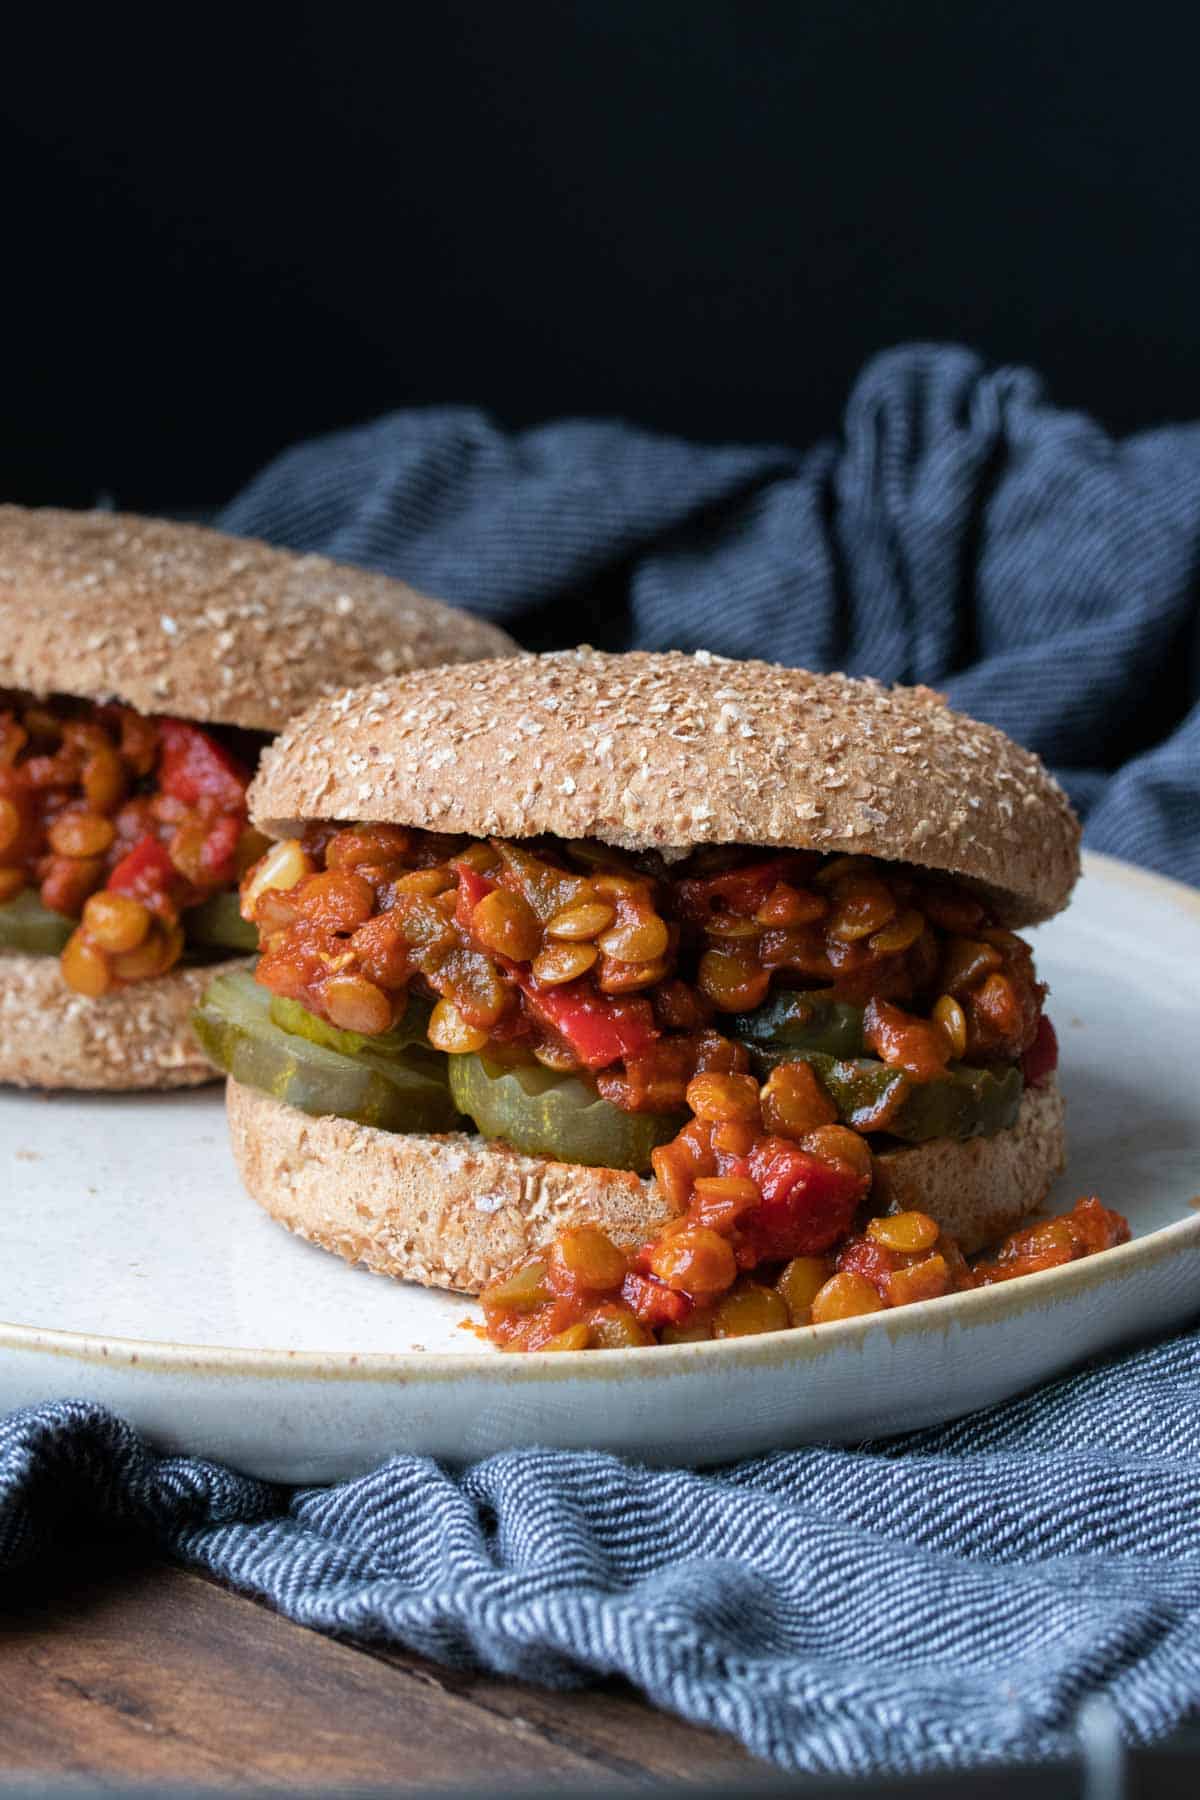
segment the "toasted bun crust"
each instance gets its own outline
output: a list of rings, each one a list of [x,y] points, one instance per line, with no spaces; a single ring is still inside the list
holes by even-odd
[[[584,1222],[598,1225],[626,1248],[645,1240],[670,1212],[655,1183],[621,1172],[555,1163],[461,1134],[430,1136],[393,1134],[332,1117],[313,1118],[252,1088],[229,1081],[226,1098],[235,1158],[248,1191],[276,1221],[322,1248],[388,1276],[473,1294],[525,1255],[548,1244],[563,1227]],[[1016,1126],[994,1138],[966,1143],[934,1143],[885,1156],[889,1197],[929,1212],[973,1249],[1008,1230],[1043,1199],[1063,1160],[1062,1103],[1053,1087],[1026,1093]]]
[[[243,957],[201,967],[177,968],[159,979],[131,986],[94,1001],[75,993],[62,980],[57,957],[0,951],[0,1082],[25,1087],[102,1091],[165,1089],[197,1085],[216,1079],[190,1028],[190,1014],[210,981],[218,974],[248,965]]]
[[[278,1222],[324,1249],[388,1276],[471,1293],[568,1225],[584,1220],[601,1225],[620,1244],[631,1246],[667,1217],[669,1210],[653,1184],[634,1175],[531,1157],[462,1133],[433,1136],[387,1132],[332,1116],[312,1117],[257,1090],[229,1080],[227,1105],[234,1155],[247,1190]]]
[[[1038,759],[995,729],[953,713],[934,692],[698,654],[605,654],[585,649],[402,677],[313,705],[265,754],[249,800],[255,823],[282,836],[306,819],[378,820],[482,836],[523,837],[546,833],[680,855],[702,843],[798,847],[914,862],[967,879],[984,890],[1006,923],[1021,924],[1048,917],[1065,904],[1079,871],[1079,828],[1066,797]]]
[[[401,582],[313,555],[302,556],[196,526],[116,514],[0,506],[0,686],[102,700],[117,698],[146,713],[174,711],[187,718],[273,732],[317,697],[406,669],[509,655],[516,646],[497,627],[424,597]]]
[[[1009,1233],[1045,1201],[1052,1183],[1065,1166],[1064,1105],[1057,1083],[1051,1077],[1042,1087],[1025,1089],[1015,1126],[992,1137],[956,1142],[944,1139],[876,1155],[873,1197],[892,1211],[919,1210],[930,1214],[970,1255]]]

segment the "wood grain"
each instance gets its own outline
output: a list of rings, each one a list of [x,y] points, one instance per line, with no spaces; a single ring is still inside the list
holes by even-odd
[[[735,1741],[652,1708],[628,1685],[617,1681],[566,1692],[555,1692],[478,1673],[450,1670],[401,1651],[373,1652],[414,1678],[460,1698],[491,1715],[528,1727],[554,1742],[572,1748],[608,1772],[680,1780],[713,1782],[723,1776],[762,1768]]]
[[[200,1576],[130,1556],[99,1581],[63,1564],[49,1589],[32,1577],[6,1588],[0,1605],[0,1767],[7,1775],[32,1773],[209,1784],[344,1786],[522,1782],[640,1785],[667,1777],[701,1780],[754,1765],[728,1741],[651,1710],[629,1690],[615,1686],[561,1696],[494,1678],[450,1672],[405,1653],[366,1651],[310,1632]]]

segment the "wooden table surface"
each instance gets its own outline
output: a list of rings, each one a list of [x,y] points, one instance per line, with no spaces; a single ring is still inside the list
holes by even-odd
[[[205,1785],[418,1786],[517,1783],[635,1785],[666,1779],[717,1782],[763,1772],[732,1741],[653,1710],[621,1683],[562,1695],[493,1677],[449,1671],[403,1651],[352,1646],[309,1631],[209,1579],[124,1550],[92,1556],[83,1544],[77,1554],[0,1586],[0,1778],[28,1775]]]

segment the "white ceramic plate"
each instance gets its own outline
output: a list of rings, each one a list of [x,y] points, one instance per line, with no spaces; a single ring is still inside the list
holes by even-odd
[[[500,1357],[462,1327],[473,1304],[352,1269],[288,1236],[242,1195],[227,1148],[220,1091],[124,1098],[0,1094],[0,1328],[0,1410],[61,1395],[91,1398],[120,1410],[162,1447],[205,1454],[275,1480],[326,1481],[366,1470],[394,1451],[419,1451],[456,1461],[531,1443],[617,1450],[650,1461],[710,1462],[815,1440],[856,1440],[944,1420],[1008,1396],[1105,1348],[1200,1317],[1200,1020],[1195,1003],[1200,951],[1200,894],[1094,856],[1068,915],[1035,933],[1039,969],[1050,983],[1069,1110],[1070,1170],[1053,1198],[1056,1208],[1093,1191],[1131,1218],[1136,1240],[1099,1258],[990,1289],[834,1325],[736,1341],[629,1352]]]

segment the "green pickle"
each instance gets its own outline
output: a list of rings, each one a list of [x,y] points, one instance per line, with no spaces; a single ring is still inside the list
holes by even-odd
[[[185,912],[182,920],[189,946],[198,949],[222,949],[251,952],[258,950],[259,940],[257,926],[241,917],[239,893],[229,890],[215,893],[199,904]]]
[[[35,889],[26,887],[13,899],[0,905],[0,948],[30,954],[57,955],[61,953],[77,924],[76,920],[45,907],[41,902]]]
[[[364,1050],[352,1057],[281,1027],[272,1018],[272,996],[248,970],[224,974],[212,982],[192,1016],[193,1029],[212,1062],[235,1079],[315,1116],[332,1114],[388,1131],[436,1133],[464,1128],[447,1085],[446,1059],[430,1049],[410,1051],[406,1058]]]
[[[214,1063],[235,1078],[314,1115],[333,1114],[395,1132],[445,1132],[473,1123],[485,1138],[501,1140],[522,1152],[574,1163],[647,1173],[652,1150],[674,1138],[689,1115],[627,1112],[603,1099],[587,1076],[558,1074],[537,1066],[506,1067],[478,1054],[442,1055],[426,1043],[429,1004],[413,996],[400,1023],[375,1038],[334,1027],[293,1000],[271,995],[248,971],[237,971],[213,981],[192,1018],[197,1037]],[[943,1077],[924,1083],[862,1054],[861,1009],[817,995],[786,994],[736,1022],[760,1078],[785,1061],[808,1061],[835,1103],[842,1122],[864,1132],[883,1132],[907,1142],[992,1136],[1015,1123],[1024,1087],[1019,1068],[983,1069],[952,1063]]]
[[[499,1139],[527,1154],[548,1156],[560,1161],[645,1173],[650,1167],[650,1151],[672,1139],[686,1121],[687,1113],[657,1114],[627,1112],[600,1097],[591,1083],[577,1076],[556,1074],[539,1067],[504,1068],[473,1053],[450,1057],[450,1087],[459,1109],[470,1116],[484,1138]]]
[[[863,1009],[821,993],[780,990],[755,1012],[735,1016],[730,1022],[730,1034],[747,1045],[755,1073],[763,1077],[784,1061],[807,1061],[813,1066],[838,1109],[840,1121],[861,1131],[883,1131],[911,1143],[942,1137],[959,1140],[994,1135],[1016,1122],[1024,1083],[1018,1067],[987,1070],[952,1063],[943,1079],[918,1084],[902,1072],[864,1054]]]
[[[298,1001],[281,996],[272,996],[270,1003],[270,1017],[282,1030],[348,1056],[359,1056],[365,1051],[377,1056],[396,1057],[416,1048],[424,1049],[431,1057],[440,1055],[428,1046],[426,1030],[432,1008],[414,996],[410,996],[405,1014],[388,1032],[372,1036],[338,1028],[304,1008]]]
[[[922,1142],[936,1138],[964,1139],[992,1136],[1016,1123],[1024,1085],[1020,1070],[1015,1065],[996,1072],[953,1063],[942,1078],[919,1084],[900,1071],[871,1058],[840,1059],[810,1051],[793,1059],[811,1063],[837,1107],[840,1121],[861,1131],[884,1131],[907,1142]]]

